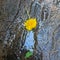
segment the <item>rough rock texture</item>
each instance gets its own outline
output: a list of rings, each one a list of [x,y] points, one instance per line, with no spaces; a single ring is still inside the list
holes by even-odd
[[[18,60],[20,59],[19,57],[23,57],[23,58],[21,58],[21,60],[33,60],[31,59],[36,60],[60,60],[60,2],[59,0],[55,1],[57,0],[0,0],[0,60],[9,60],[11,57],[11,60]],[[36,29],[34,29],[31,31],[30,32],[26,30],[24,26],[23,27],[23,22],[28,18],[30,17],[28,16],[37,18],[38,25],[37,25]],[[24,56],[24,53],[26,53],[26,50],[23,49],[27,49],[26,48],[29,50],[31,50],[29,49],[33,50],[34,55],[28,59],[25,59]],[[28,40],[31,39],[31,42],[28,41],[27,40],[28,37]],[[27,45],[25,45],[26,41],[27,41]],[[32,44],[34,46],[33,49],[32,48]],[[32,31],[32,36],[31,34]],[[29,45],[30,43],[31,45]]]

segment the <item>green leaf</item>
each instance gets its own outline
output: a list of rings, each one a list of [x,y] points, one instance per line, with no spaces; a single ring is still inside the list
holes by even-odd
[[[33,55],[33,53],[29,51],[29,52],[26,53],[25,58],[28,58]]]

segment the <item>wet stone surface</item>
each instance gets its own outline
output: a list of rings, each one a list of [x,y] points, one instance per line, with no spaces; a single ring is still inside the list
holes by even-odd
[[[0,0],[0,8],[1,6],[0,11],[0,60],[7,60],[11,59],[16,60],[14,59],[19,60],[33,60],[31,59],[36,60],[60,60],[60,10],[59,6],[60,6],[59,4],[57,4],[56,0],[53,2],[56,2],[52,4],[52,0],[51,1],[47,0],[49,1],[45,0],[44,1],[40,0],[17,0],[19,1],[15,0],[14,1],[12,0]],[[37,24],[38,22],[36,29],[34,29],[31,31],[26,30],[24,26],[23,27],[23,23],[30,17],[38,18],[37,19]],[[27,52],[29,51],[32,51],[33,52],[33,56],[32,56],[27,59],[24,58],[26,53]],[[26,12],[28,11],[29,13]]]

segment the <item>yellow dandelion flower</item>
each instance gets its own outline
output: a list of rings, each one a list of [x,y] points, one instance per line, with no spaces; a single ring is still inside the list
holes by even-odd
[[[27,19],[24,23],[24,25],[27,30],[31,30],[35,28],[36,28],[37,23],[36,18],[31,18]]]

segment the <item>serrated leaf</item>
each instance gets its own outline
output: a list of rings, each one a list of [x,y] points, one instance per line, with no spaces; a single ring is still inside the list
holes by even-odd
[[[26,53],[25,58],[28,58],[33,55],[33,53],[29,51],[29,52]]]

